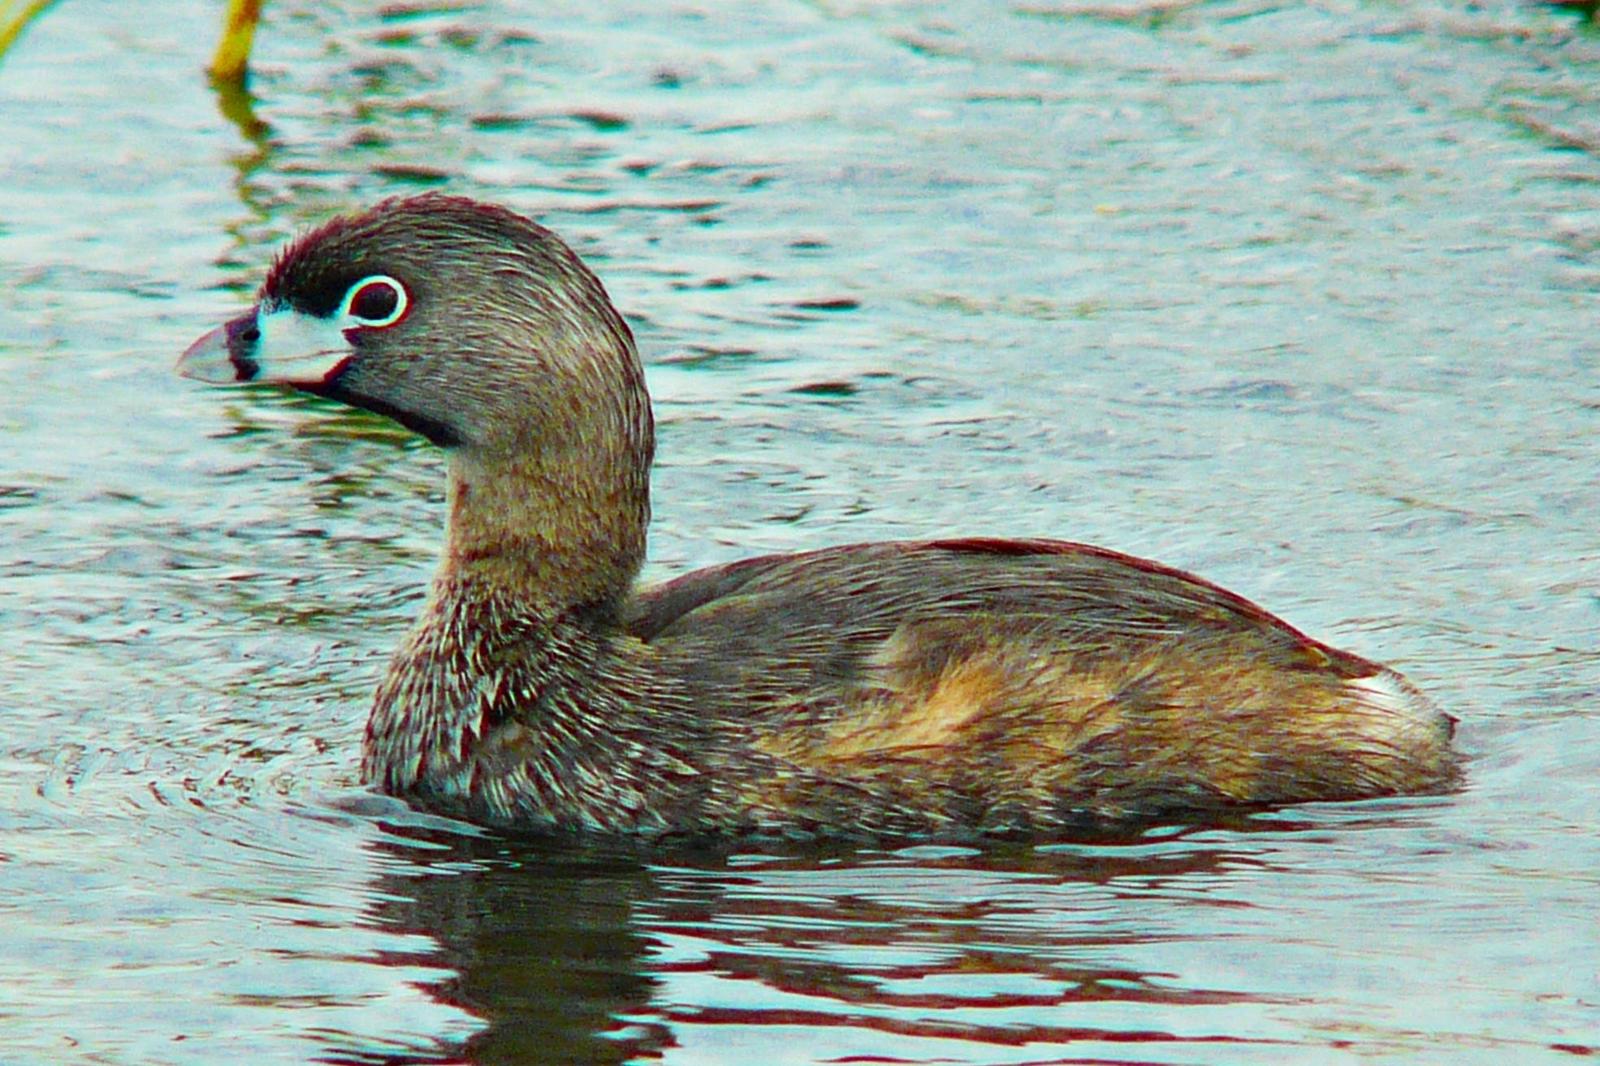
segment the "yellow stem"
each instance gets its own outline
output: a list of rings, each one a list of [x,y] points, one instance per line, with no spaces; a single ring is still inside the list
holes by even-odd
[[[254,33],[261,14],[262,0],[229,0],[224,30],[209,68],[210,76],[219,83],[241,86],[246,78]]]
[[[0,0],[0,57],[3,57],[28,24],[53,4],[55,0]]]

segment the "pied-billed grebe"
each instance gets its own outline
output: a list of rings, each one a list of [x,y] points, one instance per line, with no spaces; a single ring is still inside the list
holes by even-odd
[[[363,775],[383,790],[468,819],[548,830],[700,835],[734,833],[903,835],[1058,834],[1085,824],[1251,805],[1438,791],[1453,781],[1452,722],[1395,671],[1313,640],[1244,599],[1181,571],[1088,545],[1042,540],[965,539],[856,545],[745,560],[642,589],[633,586],[645,552],[654,423],[633,338],[598,280],[555,234],[504,208],[457,197],[427,195],[384,202],[306,233],[279,255],[250,310],[198,340],[181,358],[180,372],[208,383],[275,382],[393,417],[449,452],[449,523],[444,553],[424,611],[379,686],[364,739]]]

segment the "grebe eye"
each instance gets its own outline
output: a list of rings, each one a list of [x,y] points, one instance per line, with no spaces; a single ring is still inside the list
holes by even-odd
[[[352,286],[344,299],[340,317],[351,320],[352,324],[372,328],[380,328],[393,325],[405,315],[409,302],[405,287],[394,278],[384,275],[377,275],[362,279]]]

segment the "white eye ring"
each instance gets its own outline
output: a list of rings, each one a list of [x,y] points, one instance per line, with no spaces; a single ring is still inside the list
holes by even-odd
[[[409,307],[409,297],[404,285],[396,279],[387,275],[373,275],[364,278],[353,284],[347,292],[336,315],[342,326],[349,326],[369,328],[383,328],[395,324],[405,316]],[[383,291],[393,293],[394,305],[383,315],[376,317],[368,317],[358,313],[356,307],[357,301],[368,302],[371,298],[368,293],[380,299]]]

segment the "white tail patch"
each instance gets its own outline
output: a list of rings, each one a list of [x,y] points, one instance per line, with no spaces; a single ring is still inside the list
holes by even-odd
[[[1376,673],[1345,682],[1345,687],[1356,701],[1373,710],[1402,719],[1409,725],[1424,725],[1434,728],[1442,728],[1449,721],[1421,691],[1393,670],[1383,669]]]

